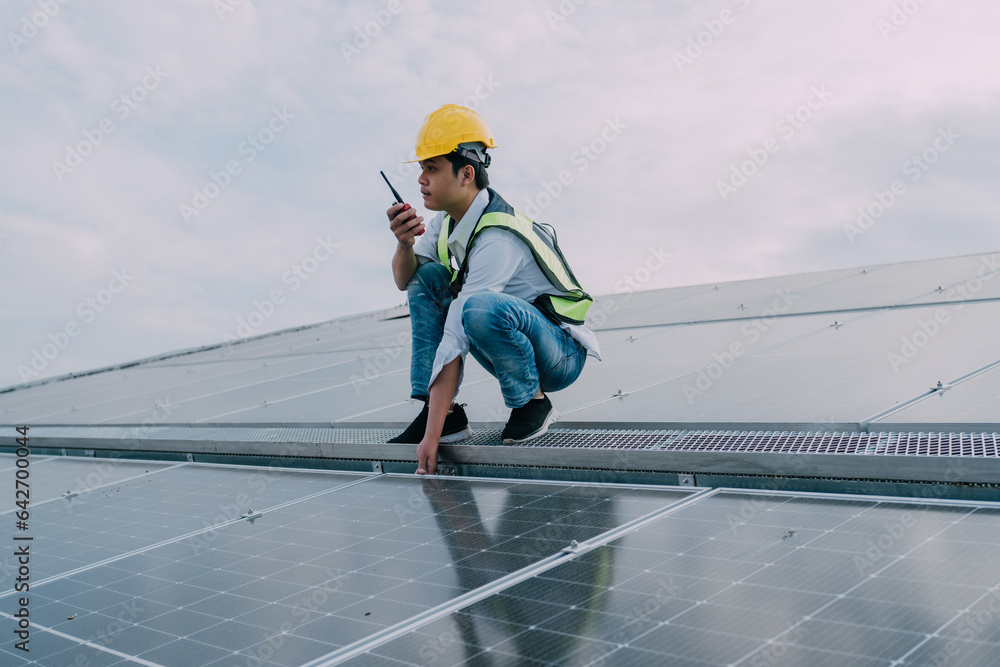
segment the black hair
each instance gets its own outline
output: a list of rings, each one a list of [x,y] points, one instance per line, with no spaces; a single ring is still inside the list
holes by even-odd
[[[486,189],[489,185],[489,177],[485,166],[480,162],[463,156],[456,152],[452,152],[445,155],[446,159],[452,164],[453,174],[457,176],[459,170],[467,165],[473,167],[475,171],[475,184],[478,190]]]

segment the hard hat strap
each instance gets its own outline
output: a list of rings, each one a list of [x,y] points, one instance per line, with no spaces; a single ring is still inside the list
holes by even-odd
[[[480,147],[482,144],[470,143],[466,143],[457,145],[455,150],[460,156],[481,163],[487,169],[491,162],[491,156],[486,152],[485,148]]]

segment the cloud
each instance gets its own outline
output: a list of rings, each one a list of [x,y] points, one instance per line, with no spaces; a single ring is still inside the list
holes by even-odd
[[[991,30],[1000,9],[984,1],[956,6],[855,0],[833,5],[720,0],[708,3],[567,3],[527,0],[473,6],[462,2],[231,2],[222,16],[208,0],[130,4],[68,2],[15,51],[10,41],[39,10],[37,2],[7,2],[0,11],[8,48],[0,60],[5,157],[0,188],[0,251],[7,288],[3,311],[8,322],[0,385],[19,383],[18,367],[74,318],[78,302],[104,288],[113,270],[127,267],[137,279],[40,374],[51,375],[219,341],[276,288],[288,297],[255,333],[396,305],[406,297],[393,287],[388,267],[394,244],[383,219],[389,196],[376,172],[385,168],[406,198],[417,201],[417,186],[398,164],[412,152],[414,131],[426,114],[447,101],[475,103],[498,137],[491,180],[509,202],[557,225],[564,248],[587,291],[607,294],[660,246],[673,257],[643,285],[648,289],[983,251],[997,245],[996,130],[1000,62]],[[850,244],[843,229],[876,194],[902,175],[902,164],[949,125],[963,137],[864,234]],[[341,246],[294,291],[283,276],[329,234]],[[717,188],[771,139],[780,147],[724,202]],[[817,86],[832,92],[790,135],[777,124],[807,104]],[[179,206],[193,206],[197,192],[216,194],[187,222]],[[94,144],[69,173],[52,167]],[[280,133],[269,127],[277,109],[293,116]],[[105,119],[114,128],[92,142]],[[608,122],[625,126],[609,141]],[[553,195],[562,173],[572,177]]]

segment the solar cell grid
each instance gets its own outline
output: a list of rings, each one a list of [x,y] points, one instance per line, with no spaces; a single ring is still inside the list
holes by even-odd
[[[881,576],[906,580],[917,586],[927,581],[965,586],[989,586],[1000,580],[1000,562],[987,562],[978,567],[964,567],[959,565],[949,557],[949,549],[939,551],[938,558],[934,559],[915,558],[911,555],[904,559],[893,563],[881,572]],[[950,544],[946,546],[961,549],[961,544]],[[949,567],[942,567],[942,563],[950,563]]]
[[[117,631],[113,647],[128,646],[128,654],[158,664],[187,664],[202,650],[196,664],[220,663],[301,664],[492,581],[563,548],[690,495],[691,491],[460,480],[448,479],[425,481],[406,476],[377,478],[279,507],[252,521],[238,521],[216,531],[146,549],[140,553],[41,584],[33,609],[38,624],[89,641],[112,624]],[[128,540],[122,547],[135,545],[132,528],[159,520],[179,531],[192,522],[205,524],[205,510],[213,511],[247,481],[243,471],[189,466],[188,475],[170,486],[175,496],[126,495],[84,503],[87,527],[58,514],[45,526],[62,544],[77,547],[100,530],[116,531]],[[260,508],[312,495],[306,472],[277,474],[269,483]],[[179,535],[162,524],[149,540]],[[330,489],[337,476],[316,473],[314,478]],[[177,525],[165,520],[179,516]]]
[[[950,555],[965,547],[996,547],[986,542],[955,542],[960,536],[989,541],[984,531],[1000,528],[1000,517],[993,509],[938,504],[883,502],[873,499],[802,498],[725,492],[701,499],[608,544],[462,610],[389,641],[344,664],[362,664],[373,653],[413,664],[427,664],[411,657],[423,650],[438,656],[440,664],[510,664],[519,649],[526,658],[575,665],[857,665],[926,664],[945,649],[939,635],[949,635],[958,659],[949,658],[949,665],[986,665],[984,645],[1000,641],[1000,565],[977,568],[955,567]],[[523,610],[542,603],[548,618],[538,623]],[[448,647],[434,644],[434,636],[452,639]],[[789,537],[787,525],[799,526]]]
[[[116,631],[111,648],[150,664],[299,665],[338,655],[337,650],[374,635],[558,552],[574,540],[581,542],[691,495],[680,490],[396,476],[381,476],[333,491],[334,480],[353,482],[360,476],[274,471],[253,509],[275,508],[252,522],[240,521],[194,539],[153,546],[195,527],[211,526],[211,517],[248,484],[248,470],[191,465],[104,487],[65,515],[50,511],[45,537],[69,548],[59,554],[39,553],[40,568],[66,572],[145,544],[146,551],[56,579],[37,588],[32,610],[38,625],[86,641]],[[709,665],[914,664],[948,658],[948,665],[984,665],[989,647],[1000,651],[1000,510],[970,503],[900,502],[874,498],[829,497],[723,491],[698,500],[599,547],[447,615],[371,646],[354,664],[440,664]],[[128,660],[63,638],[51,642],[42,662],[96,656],[91,664],[115,664]],[[141,487],[144,479],[177,481],[168,486]],[[9,664],[28,664],[18,655]]]
[[[106,459],[53,457],[40,460],[31,460],[32,486],[32,506],[37,507],[44,503],[61,503],[65,505],[75,505],[87,495],[98,495],[99,489],[136,477],[165,470],[175,464],[148,461],[110,460]],[[64,500],[64,496],[67,492],[81,494]],[[16,508],[0,511],[0,515],[14,512]]]
[[[32,574],[38,581],[196,531],[219,526],[238,518],[250,505],[262,509],[359,479],[355,474],[249,470],[188,464],[101,487],[71,499],[41,504],[32,509],[32,527],[45,537],[46,546],[33,560]],[[202,537],[190,539],[208,544],[217,532],[213,531]],[[44,469],[35,476],[44,476]]]

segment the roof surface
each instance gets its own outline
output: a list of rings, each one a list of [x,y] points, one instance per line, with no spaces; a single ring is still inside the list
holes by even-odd
[[[603,361],[589,360],[578,382],[552,396],[563,422],[603,424],[802,424],[827,429],[832,425],[957,425],[1000,421],[1000,279],[1000,253],[977,255],[719,284],[610,295],[598,298],[589,317],[600,341]],[[418,409],[409,396],[410,333],[405,307],[137,362],[89,374],[19,386],[0,395],[0,412],[8,423],[55,424],[137,424],[141,423],[252,424],[409,423]],[[459,396],[473,422],[502,424],[508,415],[495,380],[471,361]]]
[[[1,395],[0,475],[30,474],[30,513],[21,526],[13,502],[4,510],[15,546],[30,545],[30,653],[0,645],[3,665],[215,665],[219,666],[328,665],[727,665],[993,665],[1000,648],[1000,374],[998,253],[759,280],[613,295],[598,299],[592,311],[604,361],[590,361],[578,382],[552,397],[563,418],[549,434],[522,447],[500,447],[497,429],[507,418],[495,381],[471,362],[461,394],[477,432],[469,442],[442,447],[451,476],[412,476],[415,446],[386,443],[417,411],[408,397],[409,323],[404,307],[12,388]],[[12,587],[21,565],[10,548],[0,560],[0,629],[12,638],[23,605]],[[16,441],[16,424],[30,424],[27,441]]]

